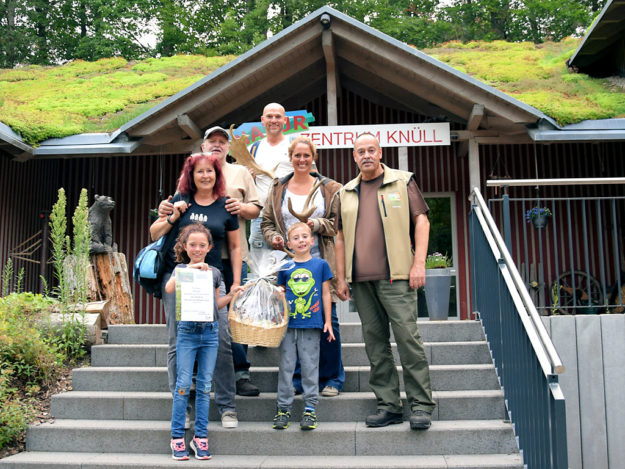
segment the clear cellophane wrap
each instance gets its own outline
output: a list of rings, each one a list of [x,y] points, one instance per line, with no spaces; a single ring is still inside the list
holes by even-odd
[[[283,251],[275,251],[261,250],[259,255],[255,252],[250,252],[248,263],[252,271],[248,278],[245,290],[237,295],[231,305],[230,314],[238,321],[243,324],[247,324],[265,328],[270,328],[282,326],[288,321],[288,314],[284,314],[286,305],[281,289],[275,285],[278,271],[287,269],[294,264]]]

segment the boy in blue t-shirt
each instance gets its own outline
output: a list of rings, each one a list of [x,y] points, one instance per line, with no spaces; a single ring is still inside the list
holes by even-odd
[[[311,256],[310,251],[314,241],[310,227],[306,223],[297,222],[290,227],[287,234],[288,240],[287,245],[293,251],[295,266],[288,270],[278,272],[278,284],[284,287],[289,311],[289,324],[284,338],[279,346],[280,358],[277,403],[277,412],[273,420],[273,429],[285,429],[289,426],[291,406],[294,398],[292,379],[298,355],[300,360],[305,409],[300,425],[301,430],[313,430],[318,426],[315,408],[318,402],[318,371],[321,331],[329,333],[328,341],[334,340],[331,318],[331,305],[330,280],[333,276],[329,266],[325,260]]]

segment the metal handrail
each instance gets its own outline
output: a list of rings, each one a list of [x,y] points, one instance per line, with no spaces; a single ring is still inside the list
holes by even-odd
[[[483,218],[496,245],[500,257],[504,259],[505,263],[522,303],[523,308],[528,314],[539,342],[538,344],[533,340],[534,334],[527,332],[546,376],[563,373],[565,368],[550,338],[535,306],[510,254],[493,218],[492,217],[482,196],[479,188],[475,187],[472,192],[474,201],[480,209],[477,213],[478,218]],[[527,322],[523,321],[526,326],[527,328]],[[546,361],[544,356],[546,354]]]
[[[489,187],[518,186],[519,187],[528,186],[550,186],[573,185],[597,185],[620,184],[625,184],[625,178],[621,177],[612,177],[610,178],[570,178],[548,179],[507,179],[487,180],[485,184]]]

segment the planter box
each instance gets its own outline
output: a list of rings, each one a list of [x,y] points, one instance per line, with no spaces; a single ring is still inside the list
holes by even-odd
[[[426,276],[425,295],[430,320],[447,320],[449,315],[449,305],[450,295],[451,277],[456,273],[455,269],[449,268],[444,268],[440,269],[426,269]]]

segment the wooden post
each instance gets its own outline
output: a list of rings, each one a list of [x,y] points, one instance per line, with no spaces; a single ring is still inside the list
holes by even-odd
[[[91,284],[91,278],[94,282],[94,286],[99,298],[96,299],[107,300],[107,308],[101,312],[103,325],[105,327],[111,324],[134,324],[134,308],[125,254],[116,252],[96,254],[90,255],[92,273],[90,281],[90,290],[92,289]]]

